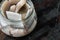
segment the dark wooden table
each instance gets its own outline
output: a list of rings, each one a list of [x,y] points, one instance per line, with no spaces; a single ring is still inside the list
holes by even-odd
[[[5,36],[5,35],[1,30],[0,32],[0,40],[4,40]]]

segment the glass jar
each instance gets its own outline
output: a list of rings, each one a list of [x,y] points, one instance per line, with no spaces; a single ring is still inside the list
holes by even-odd
[[[32,0],[27,0],[27,2],[33,10],[31,11],[33,12],[29,12],[31,13],[27,16],[28,17],[23,20],[15,21],[7,19],[3,16],[1,10],[0,11],[0,30],[7,35],[15,37],[21,37],[26,35],[32,32],[35,27],[37,23],[37,18],[35,10],[32,2],[30,1]],[[21,24],[22,22],[23,24],[24,25]]]

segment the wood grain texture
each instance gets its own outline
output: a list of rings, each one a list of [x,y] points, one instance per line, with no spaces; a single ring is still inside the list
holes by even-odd
[[[0,29],[0,40],[4,40],[5,36],[5,35]]]

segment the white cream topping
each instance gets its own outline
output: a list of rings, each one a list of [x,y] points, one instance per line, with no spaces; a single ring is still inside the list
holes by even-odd
[[[14,12],[6,11],[6,16],[7,14],[8,19],[16,21],[22,20],[21,16],[22,15]]]

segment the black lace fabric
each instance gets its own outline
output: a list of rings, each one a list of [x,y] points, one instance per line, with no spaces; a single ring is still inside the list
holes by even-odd
[[[59,17],[60,19],[60,1],[58,0],[32,0],[33,3],[35,8],[36,12],[38,18],[36,28],[28,35],[23,37],[15,38],[11,37],[6,35],[4,39],[5,40],[60,40],[60,25],[59,21],[60,23]]]

